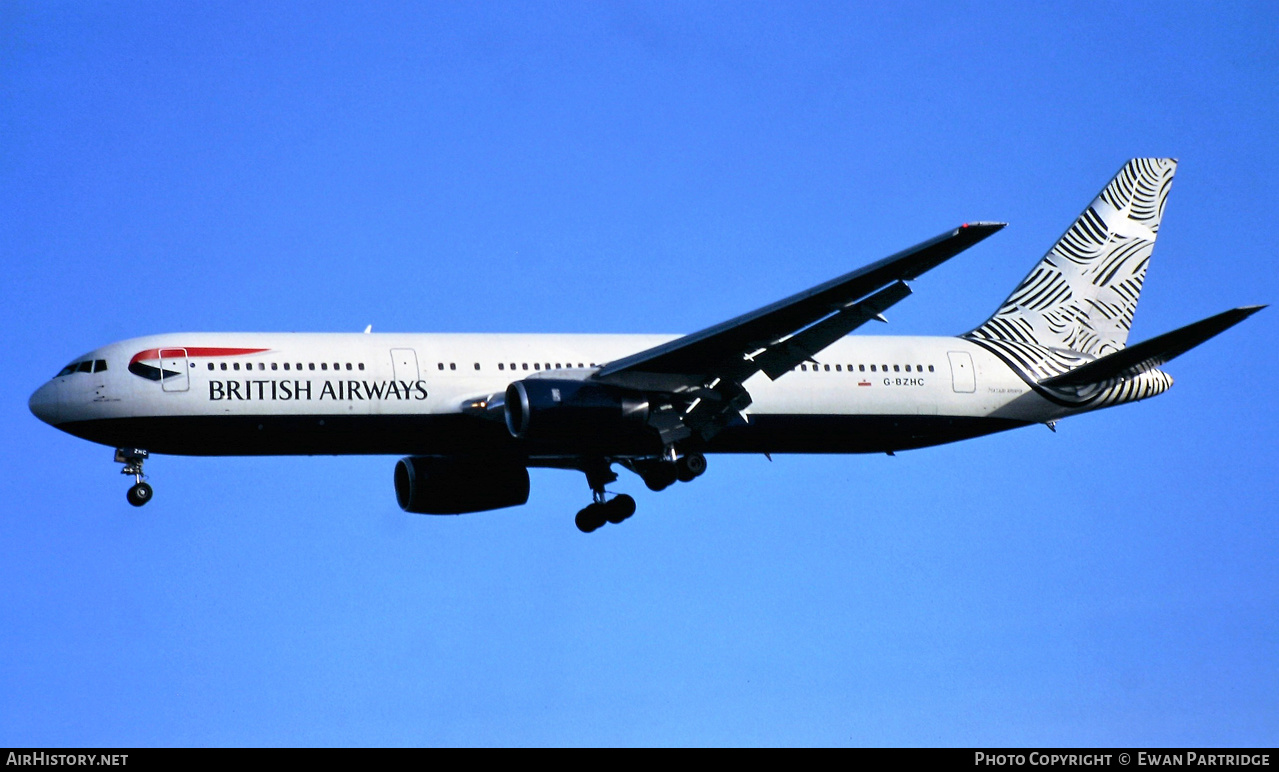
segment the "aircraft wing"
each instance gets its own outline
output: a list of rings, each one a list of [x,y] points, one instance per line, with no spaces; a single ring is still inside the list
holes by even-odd
[[[609,363],[592,377],[598,381],[624,387],[666,393],[671,397],[668,404],[655,406],[650,422],[669,444],[699,432],[705,440],[734,420],[752,400],[741,384],[759,371],[775,380],[872,318],[882,318],[882,312],[911,293],[906,283],[1005,227],[1005,223],[971,222],[886,258],[756,310],[705,329]]]
[[[764,307],[678,339],[606,364],[595,377],[610,381],[626,380],[617,376],[639,373],[684,376],[678,380],[697,382],[710,378],[728,378],[741,382],[762,369],[774,380],[870,319],[877,317],[887,308],[911,293],[904,284],[1005,227],[1006,223],[969,223],[898,253]]]

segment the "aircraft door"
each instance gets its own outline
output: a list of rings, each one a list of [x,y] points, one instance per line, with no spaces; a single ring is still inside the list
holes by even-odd
[[[953,391],[957,393],[972,393],[976,392],[975,372],[971,356],[968,352],[947,352],[952,374]]]
[[[419,381],[419,369],[415,350],[410,348],[397,348],[391,350],[395,380],[413,383]]]
[[[186,348],[163,348],[158,351],[162,387],[165,392],[185,392],[189,390],[190,370]]]

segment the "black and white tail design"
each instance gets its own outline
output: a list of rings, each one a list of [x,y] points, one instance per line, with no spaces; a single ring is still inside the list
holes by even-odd
[[[1169,158],[1139,158],[1128,161],[989,320],[963,337],[990,349],[1035,384],[1125,348],[1177,161]],[[1153,395],[1129,395],[1121,401]]]

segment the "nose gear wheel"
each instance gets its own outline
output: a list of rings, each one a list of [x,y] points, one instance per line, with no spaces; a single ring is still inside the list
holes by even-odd
[[[143,463],[149,456],[149,452],[143,449],[127,448],[118,448],[115,452],[115,462],[125,464],[120,473],[127,475],[132,475],[135,479],[135,483],[128,491],[126,497],[128,502],[135,507],[141,507],[153,498],[153,487],[143,481],[146,476],[143,472]]]

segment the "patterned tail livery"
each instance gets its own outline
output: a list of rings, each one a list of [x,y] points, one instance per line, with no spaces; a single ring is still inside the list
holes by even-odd
[[[1177,162],[1171,158],[1140,158],[1128,161],[1041,261],[986,323],[962,336],[994,352],[1042,392],[1050,389],[1041,383],[1100,358],[1121,351],[1125,347]],[[1168,375],[1153,369],[1135,376],[1129,375],[1123,383],[1109,382],[1064,390],[1052,388],[1053,396],[1072,403],[1085,402],[1111,404],[1145,398],[1166,390],[1172,381]]]

